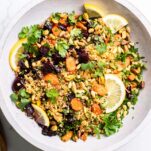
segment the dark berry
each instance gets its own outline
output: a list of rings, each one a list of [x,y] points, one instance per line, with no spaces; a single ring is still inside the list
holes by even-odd
[[[33,117],[34,110],[31,104],[28,104],[25,109],[25,112],[28,117]]]
[[[12,90],[14,91],[18,91],[22,88],[24,88],[24,82],[23,78],[19,77],[16,77],[12,85]]]
[[[44,25],[43,29],[51,31],[49,30],[52,30],[52,25],[53,27],[52,23],[49,22],[51,21],[46,21]]]
[[[66,26],[62,25],[63,24],[58,24],[58,26],[61,30],[66,31],[67,30]]]
[[[41,56],[46,56],[50,49],[46,46],[41,46],[39,49],[39,53],[40,51]]]
[[[58,63],[61,62],[65,60],[65,58],[62,58],[60,54],[56,52],[57,53],[52,54],[52,59],[54,64],[56,65],[60,64]]]
[[[89,60],[89,56],[87,52],[84,51],[86,50],[79,50],[77,51],[79,62],[80,63],[87,63]]]

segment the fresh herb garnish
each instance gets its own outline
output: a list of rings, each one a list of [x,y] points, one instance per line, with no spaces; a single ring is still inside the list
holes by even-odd
[[[68,49],[69,49],[69,44],[68,46],[67,42],[62,40],[63,41],[58,41],[58,42],[55,47],[57,49],[55,50],[59,50],[58,51],[61,56],[61,57],[65,57]]]
[[[96,134],[97,138],[100,139],[100,130],[99,126],[94,126],[93,129],[94,134]]]
[[[15,93],[14,93],[10,95],[11,100],[15,103],[19,100],[18,97],[19,96]]]
[[[88,62],[90,63],[82,63],[81,65],[81,69],[84,70],[92,70],[94,67],[95,66],[93,62]]]
[[[105,124],[104,126],[104,130],[106,135],[109,136],[117,132],[122,125],[122,122],[119,120],[117,118],[116,112],[114,112],[109,114],[108,114],[103,117],[103,120]]]
[[[35,39],[37,39],[41,37],[41,29],[37,26],[39,25],[32,25],[34,26],[27,27],[23,27],[21,31],[18,36],[20,38],[18,39],[28,38],[33,41],[35,41]]]
[[[52,19],[59,21],[61,17],[60,18],[60,13],[57,12],[57,13],[52,14]]]
[[[99,77],[103,75],[103,70],[99,69],[97,69],[96,71],[95,69],[94,77]]]
[[[100,53],[98,54],[104,54],[102,53],[106,52],[107,48],[107,45],[104,43],[99,44],[101,45],[97,44],[96,46],[96,50]]]
[[[81,14],[78,18],[78,21],[82,21],[83,17]]]
[[[69,14],[68,17],[69,24],[71,24],[72,25],[76,23],[75,14],[75,12],[73,12]]]
[[[37,56],[38,54],[38,48],[35,46],[33,45],[41,38],[42,32],[42,30],[37,26],[39,25],[32,25],[34,26],[27,27],[23,27],[21,31],[18,36],[19,38],[20,39],[27,38],[27,43],[23,43],[24,50],[28,51],[28,52],[32,53]]]
[[[21,89],[20,91],[19,89],[18,95],[22,98],[29,98],[30,96],[26,91],[25,89]]]
[[[31,102],[29,98],[30,98],[30,96],[26,91],[25,89],[20,89],[18,93],[14,93],[10,95],[11,100],[17,105],[17,107],[23,111],[26,106]]]
[[[81,30],[77,28],[75,28],[71,31],[70,35],[71,33],[71,37],[76,37],[80,35],[81,34]]]
[[[46,91],[46,95],[50,100],[53,104],[56,103],[56,100],[59,95],[58,91],[55,89],[51,89]]]

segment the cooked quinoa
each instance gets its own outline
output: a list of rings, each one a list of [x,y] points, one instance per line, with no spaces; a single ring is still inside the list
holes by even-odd
[[[30,117],[34,119],[42,129],[42,134],[50,136],[59,135],[63,141],[71,140],[76,141],[80,138],[85,141],[88,135],[93,135],[99,138],[101,133],[108,136],[118,131],[118,130],[122,125],[123,118],[127,115],[130,108],[136,104],[140,89],[144,88],[144,82],[142,76],[142,72],[145,67],[143,62],[143,58],[139,55],[138,50],[135,45],[131,40],[130,35],[130,27],[127,25],[114,34],[111,31],[105,24],[101,18],[90,18],[86,13],[79,15],[72,13],[57,13],[53,14],[43,23],[39,25],[35,25],[28,27],[23,27],[19,35],[19,39],[27,38],[27,42],[23,44],[23,51],[20,55],[17,63],[18,69],[15,74],[16,76],[11,89],[15,92],[11,95],[11,99],[15,102],[16,106],[26,113]],[[104,107],[104,102],[103,98],[107,95],[107,90],[105,84],[105,74],[113,74],[118,76],[124,83],[126,90],[126,95],[122,105],[116,111],[106,114]],[[49,119],[50,123],[49,127],[45,126],[33,109],[32,104],[35,104],[45,111]]]

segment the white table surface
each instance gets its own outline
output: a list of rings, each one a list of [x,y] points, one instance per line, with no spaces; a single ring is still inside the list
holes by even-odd
[[[0,110],[0,118],[2,122],[4,128],[7,141],[8,145],[8,151],[40,151],[40,150],[34,147],[21,138],[11,127],[6,120]],[[5,29],[7,29],[7,24],[9,24],[9,19],[15,15],[15,13],[25,5],[32,0],[0,0],[0,37]],[[142,130],[142,131],[137,137],[132,140],[127,144],[123,146],[117,150],[115,151],[151,151],[151,121],[150,124],[145,127],[147,128],[143,129]],[[145,15],[147,19],[151,22],[151,1],[149,0],[128,0],[132,3]]]

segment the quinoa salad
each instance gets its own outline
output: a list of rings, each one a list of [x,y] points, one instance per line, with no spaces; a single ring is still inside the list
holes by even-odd
[[[42,23],[37,25],[32,25],[27,27],[23,27],[18,35],[19,39],[18,42],[21,46],[15,56],[16,58],[15,63],[16,65],[13,69],[15,76],[12,86],[13,93],[10,96],[15,105],[29,117],[35,120],[42,129],[42,134],[48,136],[58,136],[65,142],[69,140],[77,141],[79,139],[86,141],[89,135],[101,138],[101,135],[109,136],[117,132],[122,126],[122,122],[125,116],[129,114],[129,109],[135,106],[140,91],[145,85],[143,78],[142,73],[145,68],[144,59],[138,52],[137,44],[131,41],[130,33],[131,33],[130,27],[127,24],[114,33],[111,28],[107,26],[102,17],[89,17],[88,13],[79,14],[73,13],[54,13],[46,20]]]

